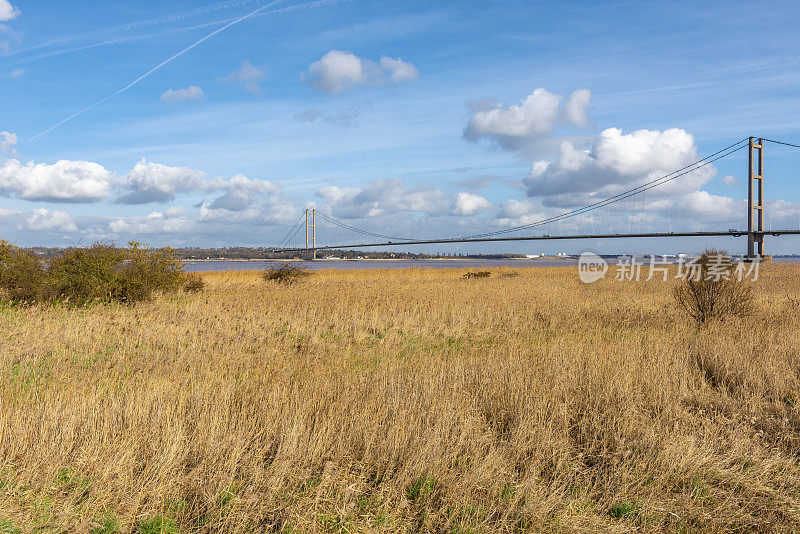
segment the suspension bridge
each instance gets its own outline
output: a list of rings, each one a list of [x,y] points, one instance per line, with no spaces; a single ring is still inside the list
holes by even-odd
[[[350,249],[462,243],[640,238],[746,237],[746,258],[758,258],[765,255],[765,236],[800,235],[800,191],[790,191],[799,184],[794,178],[800,166],[800,145],[764,138],[748,137],[682,167],[596,201],[524,224],[464,235],[403,237],[357,227],[316,209],[307,209],[272,251],[304,254],[313,259],[319,250]],[[710,195],[700,187],[716,179],[745,189],[737,175],[746,180],[747,198]],[[767,169],[764,161],[768,152],[777,164]],[[706,201],[705,206],[687,205],[687,198]],[[323,225],[325,232],[317,232]],[[320,244],[321,234],[326,240]]]

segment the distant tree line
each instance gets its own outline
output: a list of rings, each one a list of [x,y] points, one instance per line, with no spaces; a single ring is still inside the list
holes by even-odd
[[[263,247],[236,247],[214,248],[185,247],[172,249],[174,257],[184,260],[216,260],[220,259],[239,260],[270,259],[305,259],[306,254],[302,252],[282,252]],[[431,254],[394,251],[374,251],[330,249],[317,251],[317,258],[332,257],[347,259],[437,259],[497,259],[524,258],[522,254]],[[53,258],[68,249],[51,247],[31,247],[26,250],[42,258]]]

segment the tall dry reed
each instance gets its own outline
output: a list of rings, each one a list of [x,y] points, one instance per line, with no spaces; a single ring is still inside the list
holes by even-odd
[[[797,266],[769,265],[754,289],[756,315],[746,320],[734,318],[698,330],[673,304],[671,282],[580,284],[573,269],[516,269],[517,275],[464,280],[465,270],[323,271],[292,285],[266,283],[257,272],[206,274],[203,293],[159,297],[133,306],[105,305],[87,309],[43,307],[0,308],[0,525],[7,529],[98,532],[468,532],[559,531],[787,532],[800,530],[800,385],[800,296]]]

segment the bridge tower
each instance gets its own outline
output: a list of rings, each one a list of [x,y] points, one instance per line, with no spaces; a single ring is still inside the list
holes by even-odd
[[[763,186],[764,170],[763,166],[764,160],[764,142],[763,138],[755,139],[752,135],[749,139],[748,175],[748,239],[747,258],[762,257],[764,253],[764,201]]]
[[[305,212],[306,238],[305,249],[306,247],[306,257],[309,257],[308,250],[311,248],[311,259],[316,259],[316,237],[315,214],[315,209],[306,209]],[[308,247],[310,243],[311,247]]]

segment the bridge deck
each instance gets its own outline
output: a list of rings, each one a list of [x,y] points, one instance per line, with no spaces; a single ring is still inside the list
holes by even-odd
[[[722,231],[718,232],[677,232],[655,233],[599,234],[571,235],[551,235],[516,237],[492,237],[401,241],[390,241],[370,243],[319,246],[304,248],[297,248],[275,249],[283,252],[297,252],[332,249],[366,248],[371,247],[435,244],[519,241],[568,240],[581,239],[607,239],[630,238],[698,237],[714,237],[722,236],[739,237],[748,235],[748,231]],[[764,235],[776,236],[783,235],[800,235],[800,230],[771,230],[753,233],[757,236]]]

